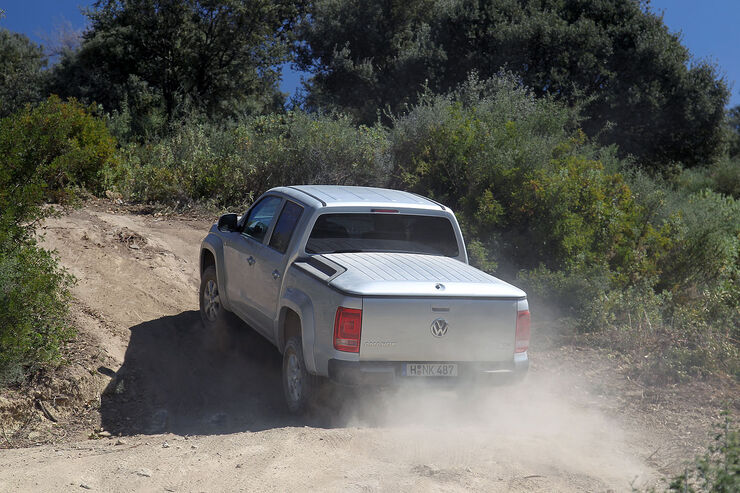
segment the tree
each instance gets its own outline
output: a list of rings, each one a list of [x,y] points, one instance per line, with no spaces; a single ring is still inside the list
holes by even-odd
[[[287,33],[294,19],[300,12],[300,2],[256,0],[98,0],[87,14],[91,23],[79,52],[66,54],[57,72],[55,88],[80,87],[81,94],[71,94],[102,104],[108,109],[120,109],[121,103],[143,87],[154,93],[154,100],[160,99],[164,112],[169,120],[188,109],[200,110],[209,115],[229,115],[252,108],[279,106],[281,99],[277,91],[278,73],[275,66],[287,58]],[[77,84],[66,84],[72,79]]]
[[[439,89],[440,69],[446,62],[445,51],[431,40],[430,22],[440,17],[435,0],[381,1],[344,0],[318,1],[313,3],[311,17],[305,19],[298,27],[297,63],[300,69],[313,73],[307,103],[310,108],[339,108],[352,114],[361,122],[370,123],[376,119],[378,111],[388,107],[395,113],[405,105],[414,103],[426,80],[434,91]]]
[[[42,47],[31,42],[29,38],[22,34],[12,32],[0,27],[0,117],[8,116],[23,107],[26,103],[37,101],[41,98],[44,79],[43,69],[46,65],[46,60]]]
[[[728,110],[727,119],[730,132],[729,141],[729,153],[731,157],[740,157],[740,104]]]
[[[307,101],[310,107],[342,107],[366,123],[375,119],[378,105],[398,112],[415,99],[424,86],[440,94],[454,89],[474,70],[484,80],[504,69],[515,73],[537,95],[551,95],[583,109],[585,130],[606,144],[618,143],[623,154],[634,154],[647,165],[660,166],[679,161],[690,166],[714,160],[719,154],[727,89],[712,65],[692,62],[688,50],[681,45],[679,35],[670,33],[660,17],[651,11],[648,2],[633,0],[451,0],[317,0],[298,28],[297,66],[312,73]]]

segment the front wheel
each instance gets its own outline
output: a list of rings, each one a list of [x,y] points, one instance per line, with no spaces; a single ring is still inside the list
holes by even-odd
[[[287,406],[290,412],[296,414],[301,414],[307,410],[317,390],[317,383],[318,377],[310,374],[306,369],[303,354],[301,339],[297,337],[293,337],[288,340],[283,353],[282,374],[282,380],[284,393]]]
[[[204,271],[201,277],[200,296],[200,313],[203,324],[208,330],[215,330],[227,327],[228,323],[226,318],[228,314],[222,303],[217,280],[216,270],[214,266],[209,266]]]

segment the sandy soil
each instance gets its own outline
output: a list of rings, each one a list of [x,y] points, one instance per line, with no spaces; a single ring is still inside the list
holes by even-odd
[[[218,336],[204,332],[197,313],[198,247],[210,223],[194,217],[169,217],[138,213],[109,202],[95,202],[64,216],[49,220],[44,227],[44,246],[56,249],[64,265],[77,277],[73,314],[80,333],[70,348],[70,360],[61,377],[50,376],[31,396],[4,395],[0,404],[7,417],[0,438],[6,448],[0,451],[0,491],[301,491],[305,490],[348,491],[401,490],[430,491],[629,491],[632,486],[661,485],[660,478],[676,472],[707,444],[709,428],[723,406],[738,404],[737,388],[730,385],[696,383],[664,389],[647,388],[622,376],[617,359],[593,350],[568,347],[544,347],[534,334],[530,377],[523,384],[470,395],[437,389],[407,388],[379,393],[346,393],[331,406],[302,419],[288,415],[282,404],[279,352],[244,325],[236,322],[230,332]]]

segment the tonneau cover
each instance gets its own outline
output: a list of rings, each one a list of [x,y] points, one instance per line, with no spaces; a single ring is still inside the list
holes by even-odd
[[[326,254],[320,256],[348,269],[330,281],[330,285],[349,294],[365,296],[422,296],[500,298],[511,298],[520,299],[526,296],[523,291],[454,258],[419,254],[362,252]]]

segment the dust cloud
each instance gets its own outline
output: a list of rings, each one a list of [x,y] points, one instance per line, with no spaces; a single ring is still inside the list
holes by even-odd
[[[570,481],[578,483],[578,478],[602,478],[606,489],[628,490],[631,484],[639,486],[655,480],[654,473],[641,463],[616,420],[606,416],[594,405],[579,400],[584,397],[577,378],[558,375],[531,374],[524,382],[514,385],[461,390],[444,390],[431,385],[411,385],[365,395],[354,395],[353,402],[346,402],[342,414],[345,426],[352,428],[374,427],[385,429],[399,460],[420,464],[432,474],[436,471],[477,468],[492,470],[520,470],[519,479],[550,481],[554,477],[568,476]],[[508,486],[515,489],[510,476]]]

